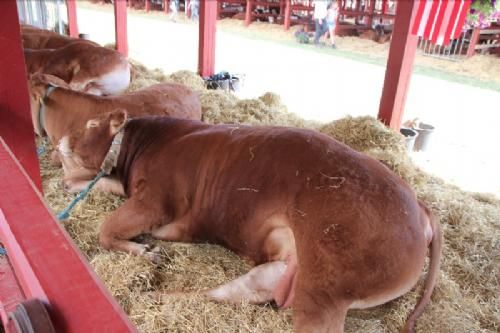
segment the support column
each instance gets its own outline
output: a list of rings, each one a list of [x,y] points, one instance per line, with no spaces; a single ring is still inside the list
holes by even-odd
[[[479,40],[480,34],[480,28],[474,28],[472,32],[466,55],[467,58],[472,57],[475,53],[475,48]]]
[[[170,4],[170,0],[164,0],[164,11],[167,15],[168,14],[170,9],[169,8]]]
[[[286,1],[284,13],[284,26],[285,30],[289,30],[291,23],[291,0],[284,0]]]
[[[115,0],[114,3],[115,25],[115,31],[116,49],[121,53],[126,56],[128,56],[128,51],[127,28],[127,2],[124,0],[119,1]]]
[[[145,0],[145,11],[148,12],[150,11],[150,2],[149,0]]]
[[[414,0],[398,2],[394,26],[387,65],[378,118],[393,129],[399,130],[402,119],[416,51],[418,39],[416,35],[411,34],[411,30],[419,2]]]
[[[16,5],[16,1],[0,1],[0,49],[2,53],[0,60],[0,135],[10,148],[38,189],[42,190],[38,158],[36,154],[35,138],[30,109],[30,105],[26,78],[27,78],[21,40],[20,27]]]
[[[69,32],[70,37],[77,38],[78,38],[79,35],[77,21],[76,0],[67,0],[66,3],[68,20]]]
[[[253,2],[253,0],[248,0],[246,6],[245,24],[245,26],[247,26],[251,24],[252,18]]]
[[[199,49],[198,72],[203,77],[214,75],[215,59],[215,47],[216,31],[217,9],[217,1],[200,1],[199,6],[200,13],[199,22]]]

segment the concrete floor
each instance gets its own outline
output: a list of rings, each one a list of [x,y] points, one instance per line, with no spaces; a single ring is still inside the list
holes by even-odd
[[[346,115],[377,115],[384,78],[385,68],[328,54],[290,47],[271,42],[249,39],[218,30],[216,44],[216,71],[224,70],[245,75],[245,83],[239,97],[256,97],[269,90],[278,93],[290,110],[305,118],[323,121],[330,121]],[[500,92],[482,89],[416,74],[412,78],[406,108],[405,120],[416,117],[436,127],[429,150],[423,153],[413,153],[415,161],[425,169],[467,190],[494,193],[500,197],[500,132],[497,128],[500,124]],[[197,71],[198,24],[176,23],[168,20],[128,14],[130,57],[139,60],[149,67],[158,67],[168,72],[184,69]],[[111,9],[105,11],[78,7],[78,20],[80,32],[90,33],[92,39],[102,44],[114,43],[114,21]]]

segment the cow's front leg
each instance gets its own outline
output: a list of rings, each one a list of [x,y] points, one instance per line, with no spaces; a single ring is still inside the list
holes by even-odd
[[[238,278],[223,285],[203,293],[210,298],[219,301],[225,301],[233,303],[240,303],[244,301],[256,304],[260,304],[273,300],[275,290],[286,271],[288,265],[283,261],[273,261],[254,267],[246,274]]]
[[[178,220],[172,222],[168,224],[160,226],[159,228],[152,230],[151,235],[155,238],[161,240],[167,241],[182,242],[191,242],[191,237],[188,232],[188,228],[187,217],[185,217]]]
[[[132,197],[110,215],[101,226],[99,238],[101,245],[106,249],[125,252],[145,257],[157,263],[160,259],[159,253],[156,249],[150,250],[149,246],[131,241],[131,239],[145,233],[149,233],[152,225],[154,225],[161,216],[160,210],[150,204],[148,205]]]

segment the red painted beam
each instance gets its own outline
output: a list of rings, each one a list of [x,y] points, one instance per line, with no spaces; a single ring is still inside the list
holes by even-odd
[[[73,333],[82,332],[137,332],[123,311],[107,291],[73,243],[61,225],[56,221],[44,202],[42,197],[3,140],[0,139],[0,214],[0,238],[6,249],[26,297],[38,296],[48,303],[48,310],[57,332]]]
[[[149,0],[145,0],[145,8],[146,12],[149,12],[150,10],[150,2]]]
[[[253,2],[252,0],[248,0],[246,6],[245,23],[246,26],[250,25],[252,21],[252,14],[253,6]]]
[[[115,25],[115,31],[116,49],[121,53],[126,56],[128,56],[128,50],[127,27],[127,2],[124,0],[115,0],[114,3]]]
[[[0,57],[0,136],[6,141],[37,187],[41,190],[41,182],[38,159],[36,153],[34,132],[31,117],[28,89],[26,80],[27,76],[23,53],[16,1],[0,1],[0,49],[3,53]]]
[[[475,48],[479,40],[480,34],[480,29],[478,28],[474,28],[472,32],[472,33],[467,51],[466,56],[467,57],[472,57],[475,53]]]
[[[285,30],[289,30],[291,23],[291,0],[284,0],[286,1],[284,13],[284,26]]]
[[[213,75],[215,66],[215,51],[216,31],[217,9],[217,1],[200,1],[199,36],[199,48],[198,71],[199,74],[204,77]]]
[[[411,29],[418,7],[418,0],[407,0],[398,3],[387,65],[386,69],[384,85],[381,98],[378,118],[393,129],[399,130],[402,119],[416,51],[418,39],[416,35],[411,34]]]
[[[170,7],[169,9],[170,4],[170,0],[164,0],[164,11],[167,15],[169,13]]]
[[[185,12],[188,18],[191,18],[192,13],[191,12],[191,1],[189,0],[185,0],[185,6],[187,6],[187,11],[185,8]],[[218,17],[218,12],[217,14],[217,19]]]
[[[78,38],[79,35],[77,21],[76,0],[66,0],[67,13],[68,19],[69,33],[70,37],[77,38]]]

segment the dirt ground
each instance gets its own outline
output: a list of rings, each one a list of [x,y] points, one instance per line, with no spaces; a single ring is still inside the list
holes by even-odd
[[[492,55],[482,55],[478,54],[470,58],[457,61],[438,59],[416,53],[415,65],[436,69],[438,70],[461,75],[485,81],[492,81],[500,83],[500,57]],[[229,19],[224,19],[217,22],[217,27],[225,31],[229,31],[235,33],[249,34],[256,38],[261,38],[279,41],[294,41],[294,32],[301,26],[293,26],[289,31],[285,31],[282,25],[272,24],[264,22],[253,22],[250,26],[246,27],[243,20]],[[387,59],[390,43],[380,44],[369,40],[348,36],[346,37],[337,37],[336,43],[339,50],[347,51],[377,59]]]

